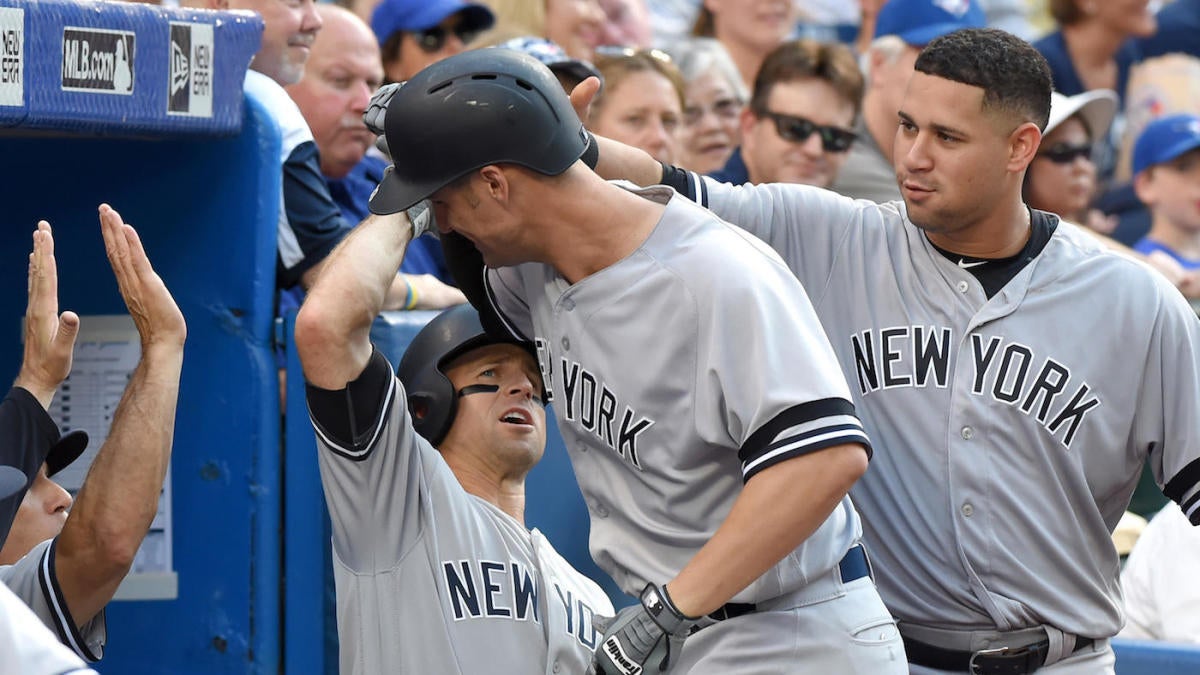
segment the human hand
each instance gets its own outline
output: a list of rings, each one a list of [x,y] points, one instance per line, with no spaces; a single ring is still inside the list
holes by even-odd
[[[132,226],[125,224],[119,213],[106,204],[102,204],[98,209],[106,252],[117,281],[118,287],[141,338],[143,352],[155,344],[181,348],[186,338],[186,326],[183,315],[162,280],[151,266],[138,235]]]
[[[603,636],[595,652],[588,675],[631,675],[644,672],[667,672],[678,659],[683,643],[696,621],[683,615],[672,603],[665,589],[649,583],[640,595],[641,603],[624,608],[609,620],[596,618],[596,626]]]
[[[1119,223],[1119,219],[1114,215],[1107,215],[1097,209],[1089,209],[1086,216],[1084,225],[1088,228],[1101,234],[1110,235],[1116,228]]]
[[[393,96],[398,92],[404,83],[390,83],[382,86],[373,94],[363,115],[363,120],[368,129],[377,136],[376,147],[390,159],[391,154],[387,146],[385,132],[385,122],[387,109]]]
[[[23,362],[15,384],[27,390],[48,410],[56,389],[70,373],[74,346],[79,331],[79,316],[70,310],[59,314],[58,309],[57,269],[51,228],[48,222],[40,220],[33,235],[33,250],[29,256],[28,279],[28,301],[25,319]]]
[[[574,87],[570,94],[570,101],[578,117],[587,126],[590,113],[590,106],[601,87],[601,83],[599,79],[593,76],[590,76]]]

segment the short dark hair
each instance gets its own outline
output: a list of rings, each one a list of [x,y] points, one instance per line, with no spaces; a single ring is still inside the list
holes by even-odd
[[[856,118],[860,110],[864,86],[864,79],[852,50],[846,44],[822,42],[810,39],[799,39],[786,42],[775,48],[764,60],[755,78],[750,104],[751,111],[760,115],[766,111],[768,99],[774,85],[803,79],[820,79],[831,85],[837,92],[851,103]]]
[[[932,40],[921,52],[915,64],[915,71],[984,89],[983,107],[1005,111],[1035,124],[1043,131],[1048,123],[1052,85],[1052,76],[1046,59],[1027,41],[999,29],[981,28],[959,30]]]

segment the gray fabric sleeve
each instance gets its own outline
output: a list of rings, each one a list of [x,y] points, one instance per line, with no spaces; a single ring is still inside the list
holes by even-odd
[[[92,620],[81,626],[77,625],[71,615],[59,586],[54,559],[56,539],[51,539],[40,543],[13,565],[0,566],[0,578],[38,617],[58,638],[65,645],[87,662],[94,663],[102,658],[107,636],[105,612],[101,610]]]

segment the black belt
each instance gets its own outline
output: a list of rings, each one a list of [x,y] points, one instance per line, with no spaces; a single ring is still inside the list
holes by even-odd
[[[909,663],[935,669],[984,675],[1025,675],[1036,671],[1044,665],[1049,650],[1049,640],[1045,639],[1022,646],[980,650],[976,652],[946,649],[914,640],[904,635],[903,639]],[[1072,654],[1094,644],[1093,638],[1078,637]]]
[[[863,545],[859,544],[849,549],[838,565],[839,571],[843,584],[863,577],[872,576],[871,566]],[[734,618],[756,611],[757,606],[752,603],[728,603],[707,616],[716,621]]]

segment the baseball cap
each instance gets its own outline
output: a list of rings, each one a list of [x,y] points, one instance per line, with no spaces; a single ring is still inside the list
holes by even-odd
[[[1051,107],[1048,122],[1044,132],[1048,134],[1066,120],[1078,114],[1084,121],[1093,139],[1105,137],[1117,111],[1118,99],[1114,91],[1106,89],[1096,89],[1072,96],[1066,96],[1057,92],[1051,92]]]
[[[26,486],[27,480],[25,475],[18,469],[14,467],[5,465],[0,465],[0,500],[5,499],[17,493]]]
[[[1135,175],[1152,166],[1170,161],[1192,150],[1200,147],[1200,116],[1185,113],[1166,116],[1153,120],[1143,129],[1134,146],[1132,165],[1132,170]]]
[[[486,5],[458,0],[383,0],[372,13],[370,24],[381,46],[393,34],[399,31],[412,32],[425,30],[436,26],[453,14],[462,13],[461,26],[466,30],[481,31],[489,28],[495,23],[495,16]]]
[[[48,477],[52,477],[68,466],[83,453],[87,446],[89,439],[87,433],[81,430],[73,430],[61,436],[58,441],[53,444],[45,460]]]
[[[983,28],[986,24],[986,17],[977,0],[887,0],[877,14],[875,34],[876,38],[888,35],[895,35],[911,46],[922,47],[937,38],[960,29],[971,28]]]
[[[593,64],[587,61],[572,58],[557,44],[544,38],[532,36],[525,36],[508,40],[495,46],[520,51],[537,59],[548,67],[552,72],[565,74],[581,81],[593,75],[603,81],[603,77]]]

